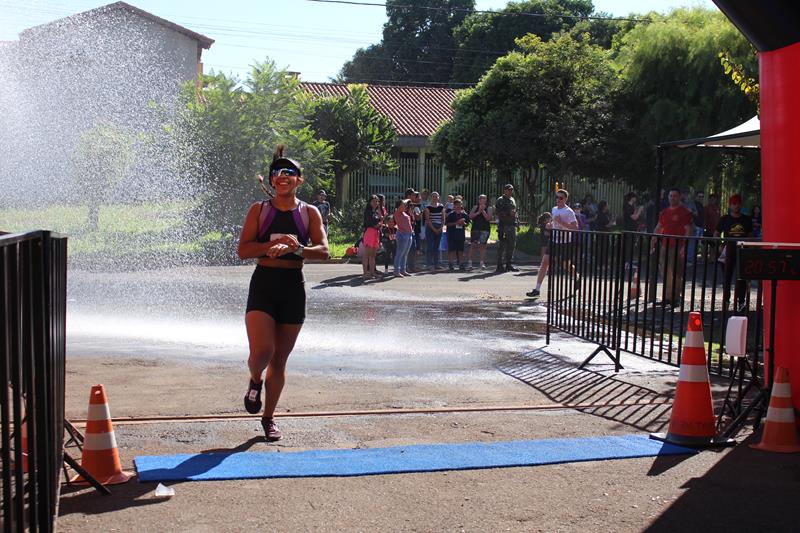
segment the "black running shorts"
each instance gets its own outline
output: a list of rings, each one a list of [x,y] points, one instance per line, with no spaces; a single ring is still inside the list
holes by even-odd
[[[305,318],[306,310],[306,296],[302,269],[275,268],[258,265],[251,277],[246,312],[261,311],[267,313],[279,324],[302,324]]]

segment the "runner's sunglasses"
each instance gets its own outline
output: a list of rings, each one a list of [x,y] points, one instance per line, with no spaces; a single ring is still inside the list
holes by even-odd
[[[278,176],[282,175],[291,177],[300,175],[297,169],[289,167],[284,168],[277,168],[272,170],[271,173],[272,176]]]

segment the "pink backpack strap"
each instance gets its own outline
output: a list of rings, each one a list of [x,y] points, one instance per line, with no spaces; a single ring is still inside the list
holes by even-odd
[[[308,204],[300,200],[298,207],[292,211],[292,216],[299,233],[299,240],[304,244],[308,244],[308,227],[309,223]],[[259,219],[259,224],[258,239],[262,241],[274,219],[278,211],[272,207],[270,200],[262,202],[262,207]]]
[[[262,203],[259,221],[258,239],[262,240],[273,221],[276,215],[276,210],[272,208],[270,199]]]
[[[292,211],[292,214],[294,221],[299,233],[299,239],[304,245],[308,243],[308,227],[309,223],[308,204],[301,200],[299,203],[298,208]]]

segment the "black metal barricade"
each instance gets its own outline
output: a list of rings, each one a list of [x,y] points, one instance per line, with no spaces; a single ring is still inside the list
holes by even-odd
[[[617,370],[621,367],[620,354],[625,352],[679,366],[689,312],[698,311],[702,314],[709,372],[721,376],[731,376],[736,361],[725,353],[725,329],[729,316],[749,315],[748,352],[758,372],[763,372],[763,363],[760,359],[763,346],[763,292],[761,283],[735,279],[735,246],[720,239],[700,237],[681,237],[628,232],[618,233],[554,230],[551,236],[548,296],[547,339],[549,344],[551,328],[597,344],[598,348],[584,361],[584,365],[600,353],[606,353],[614,362]]]
[[[0,313],[2,325],[0,376],[3,382],[0,406],[0,434],[2,438],[0,482],[2,486],[2,522],[4,531],[53,531],[56,516],[63,449],[64,405],[67,238],[45,231],[36,231],[23,234],[0,235]]]

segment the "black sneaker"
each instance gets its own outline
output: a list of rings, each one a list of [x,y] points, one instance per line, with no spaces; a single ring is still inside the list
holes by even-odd
[[[509,265],[506,267],[506,271],[509,272],[519,272],[519,269],[511,265]]]
[[[526,296],[531,297],[535,297],[540,295],[540,290],[534,288],[532,291],[526,293]]]
[[[261,424],[265,434],[265,441],[272,442],[277,441],[282,439],[282,433],[275,423],[274,418],[261,418]]]
[[[244,398],[244,406],[247,412],[251,414],[256,414],[260,412],[262,406],[261,397],[261,390],[263,382],[257,384],[250,380],[248,392],[246,394]]]

